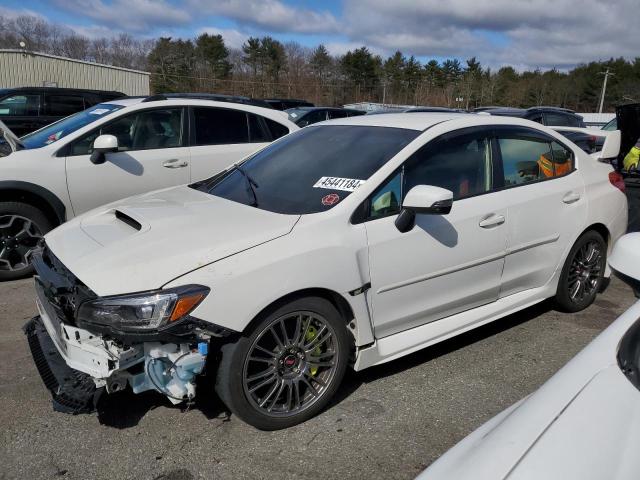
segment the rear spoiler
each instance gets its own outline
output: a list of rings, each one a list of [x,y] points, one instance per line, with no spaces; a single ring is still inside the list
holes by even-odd
[[[604,137],[605,139],[602,149],[589,155],[600,162],[611,163],[617,159],[619,155],[621,146],[621,132],[618,130],[609,131],[603,130],[596,130],[588,128],[557,126],[548,127],[559,132],[558,133],[562,134],[562,131],[568,131],[584,133],[597,137]]]

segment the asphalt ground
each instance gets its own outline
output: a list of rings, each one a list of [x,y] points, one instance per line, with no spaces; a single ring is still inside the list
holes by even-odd
[[[313,479],[410,479],[474,429],[500,411],[535,390],[635,301],[630,289],[616,279],[589,309],[577,314],[558,313],[548,301],[458,337],[390,363],[348,375],[336,399],[320,416],[290,429],[276,432],[261,432],[226,414],[220,402],[201,385],[196,405],[188,411],[173,406],[159,394],[149,392],[138,396],[125,392],[110,396],[97,414],[73,416],[52,411],[49,394],[35,369],[21,326],[36,313],[31,279],[0,284],[0,324],[5,328],[0,338],[0,479],[162,479],[166,480],[255,478],[260,479],[308,478]]]

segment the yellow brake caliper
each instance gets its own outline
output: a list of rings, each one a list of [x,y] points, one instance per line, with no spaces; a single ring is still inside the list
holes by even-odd
[[[310,325],[305,336],[305,343],[308,343],[315,339],[317,335],[317,329],[311,325]],[[317,356],[318,356],[322,353],[320,344],[313,349],[312,353]],[[309,370],[312,376],[316,375],[319,367],[315,366],[310,368]]]

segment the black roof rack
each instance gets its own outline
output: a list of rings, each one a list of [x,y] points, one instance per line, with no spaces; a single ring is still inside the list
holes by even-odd
[[[167,100],[172,98],[191,99],[196,99],[243,104],[272,109],[271,106],[265,101],[242,96],[235,96],[210,93],[164,93],[149,96],[144,99],[143,102],[159,101]]]

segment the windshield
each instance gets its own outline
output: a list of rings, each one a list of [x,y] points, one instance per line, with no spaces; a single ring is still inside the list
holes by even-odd
[[[106,103],[96,105],[88,109],[69,116],[47,126],[37,131],[24,136],[20,139],[25,148],[29,149],[36,148],[40,148],[55,142],[69,134],[123,107],[122,105],[110,104]]]
[[[602,127],[602,130],[610,131],[617,130],[617,119],[615,118]]]
[[[291,108],[286,110],[286,112],[289,116],[290,120],[295,121],[310,111],[306,109],[292,108]]]
[[[412,130],[366,126],[340,125],[324,125],[303,129],[268,146],[251,157],[240,165],[210,179],[192,185],[192,187],[216,196],[277,213],[290,214],[309,214],[328,210],[348,196],[366,181],[377,170],[422,132]]]

